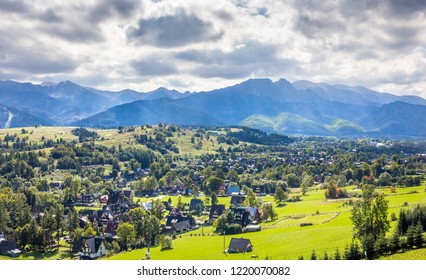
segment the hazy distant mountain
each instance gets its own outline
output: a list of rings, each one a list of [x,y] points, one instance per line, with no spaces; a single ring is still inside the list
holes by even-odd
[[[47,126],[52,124],[47,122],[29,114],[12,107],[7,107],[0,104],[0,128],[26,127],[29,126],[42,125]]]
[[[426,100],[416,96],[398,96],[387,93],[381,93],[362,87],[358,87],[301,81],[291,83],[283,78],[275,82],[269,79],[250,79],[236,85],[205,92],[185,93],[162,88],[149,92],[139,92],[128,89],[116,92],[83,87],[68,81],[56,84],[46,83],[39,85],[9,81],[0,82],[0,100],[5,106],[14,107],[44,121],[53,125],[60,124],[67,124],[96,127],[112,127],[134,125],[166,123],[172,123],[184,125],[246,125],[269,131],[292,134],[327,135],[373,135],[396,136],[426,136],[426,130],[422,129],[426,122]]]
[[[342,103],[362,105],[371,104],[378,106],[398,101],[401,101],[412,104],[426,105],[426,100],[416,96],[399,96],[386,93],[381,93],[359,86],[331,85],[324,83],[315,83],[308,81],[301,80],[293,83],[294,87],[299,90],[305,90],[309,89],[316,93],[323,98],[332,101],[337,101]]]
[[[222,125],[223,123],[214,117],[199,111],[184,107],[181,106],[170,99],[159,99],[155,100],[147,100],[137,101],[117,106],[106,111],[95,115],[81,121],[74,122],[73,125],[91,127],[105,127],[105,128],[121,126],[131,126],[145,124],[171,123],[183,125]]]

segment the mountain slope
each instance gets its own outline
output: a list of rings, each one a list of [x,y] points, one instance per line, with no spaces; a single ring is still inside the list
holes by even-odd
[[[4,128],[23,127],[39,125],[47,126],[51,125],[51,124],[43,120],[24,112],[12,107],[8,107],[0,104],[0,128]]]
[[[172,123],[184,125],[239,125],[244,124],[271,131],[300,134],[321,135],[351,135],[426,136],[426,130],[419,129],[426,121],[426,99],[414,96],[398,96],[386,93],[381,93],[361,87],[299,81],[292,83],[284,79],[274,81],[264,78],[248,80],[235,85],[204,92],[182,93],[164,88],[145,93],[128,90],[116,92],[98,90],[80,86],[69,81],[39,85],[9,81],[0,81],[0,101],[7,107],[12,107],[28,113],[30,119],[35,117],[53,125],[73,125],[105,127],[165,123]],[[12,125],[14,116],[5,113],[4,125]]]
[[[145,124],[172,123],[182,125],[221,125],[223,123],[217,119],[205,113],[183,107],[169,99],[139,101],[117,106],[106,111],[80,121],[74,122],[73,125],[91,127],[106,127],[129,126]]]
[[[362,120],[362,124],[369,130],[375,133],[388,135],[403,136],[426,136],[426,106],[409,104],[402,102],[396,102],[384,105],[372,114]]]

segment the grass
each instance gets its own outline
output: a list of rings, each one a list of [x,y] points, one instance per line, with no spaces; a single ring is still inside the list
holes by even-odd
[[[68,259],[72,259],[74,256],[74,254],[69,252],[69,245],[63,241],[60,241],[59,247],[45,253],[41,253],[37,252],[38,253],[30,252],[23,252],[19,257],[15,258],[11,258],[7,256],[4,256],[0,255],[0,260],[49,260]]]
[[[284,207],[274,207],[279,218],[271,222],[261,223],[262,228],[261,232],[239,234],[225,237],[216,234],[213,227],[207,227],[179,235],[173,242],[173,250],[161,251],[160,247],[151,248],[151,258],[155,260],[235,260],[250,259],[252,255],[256,255],[258,259],[297,259],[302,255],[306,260],[314,249],[321,259],[325,251],[330,257],[338,248],[341,254],[352,239],[352,224],[350,218],[351,206],[343,206],[347,199],[329,200],[324,200],[324,190],[311,189],[306,196],[301,197],[303,201],[287,203]],[[410,206],[426,203],[425,184],[419,187],[405,188],[398,188],[396,194],[391,193],[390,189],[380,189],[386,194],[389,201],[389,215],[394,211],[397,215],[406,200]],[[226,248],[231,237],[240,237],[249,238],[255,248],[251,253],[241,254],[223,254],[224,240]],[[136,260],[144,257],[147,249],[139,249],[130,252],[120,253],[108,258],[114,260]],[[407,259],[424,259],[426,255],[426,249],[420,256],[419,249],[417,255],[410,251],[402,255],[407,254]],[[230,197],[219,197],[219,202],[229,206]],[[274,201],[272,196],[264,196],[262,201]],[[189,203],[191,197],[182,197],[183,202]],[[312,223],[312,226],[301,227],[300,223]],[[172,196],[172,203],[177,203],[177,198]],[[392,222],[390,226],[395,227],[396,223]],[[349,192],[354,187],[347,187]],[[168,196],[162,199],[167,200]]]
[[[424,248],[422,249],[411,250],[403,253],[394,254],[389,256],[379,258],[382,260],[426,260],[426,248]]]

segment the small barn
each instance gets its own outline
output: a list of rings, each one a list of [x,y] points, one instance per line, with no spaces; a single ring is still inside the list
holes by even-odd
[[[253,246],[250,240],[249,239],[241,238],[231,238],[230,243],[228,247],[228,253],[239,253],[250,252],[253,250]]]

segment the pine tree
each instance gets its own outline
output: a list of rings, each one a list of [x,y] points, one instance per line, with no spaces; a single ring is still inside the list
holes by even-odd
[[[310,259],[313,260],[317,260],[317,256],[315,250],[312,250],[311,256]]]
[[[338,248],[336,248],[336,250],[334,254],[334,259],[337,260],[341,260],[341,257],[340,252]]]
[[[417,248],[421,248],[423,245],[424,240],[423,239],[423,228],[421,223],[420,220],[419,221],[416,227],[415,228],[415,238],[414,243]]]

